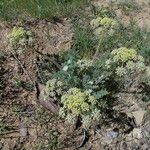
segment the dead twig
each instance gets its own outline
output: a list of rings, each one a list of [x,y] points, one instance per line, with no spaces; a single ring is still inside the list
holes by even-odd
[[[53,59],[47,56],[47,55],[40,52],[36,50],[34,51],[41,55],[43,56],[43,55],[48,58],[51,62],[52,63],[60,70],[62,69],[62,66],[59,64]]]
[[[19,132],[19,130],[12,130],[14,131],[9,131],[0,133],[0,137],[1,136],[14,133]]]

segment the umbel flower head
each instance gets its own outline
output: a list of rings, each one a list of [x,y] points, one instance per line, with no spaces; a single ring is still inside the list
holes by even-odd
[[[144,58],[140,55],[138,53],[135,49],[129,49],[125,47],[121,47],[121,48],[116,49],[111,52],[111,54],[110,58],[106,61],[106,65],[107,69],[114,70],[115,70],[115,73],[119,76],[123,76],[129,74],[127,73],[132,73],[136,71],[143,71],[145,69]]]
[[[90,106],[91,102],[93,104],[95,104],[96,100],[93,95],[92,97],[88,92],[82,92],[80,89],[76,88],[71,88],[66,94],[62,96],[61,101],[64,105],[64,107],[65,107],[69,110],[74,114],[78,116],[79,115],[80,115],[85,112],[90,110]]]
[[[138,57],[136,56],[138,55],[136,50],[134,49],[129,49],[125,47],[121,47],[121,48],[114,50],[113,50],[111,54],[115,55],[114,56],[113,60],[114,58],[114,62],[120,62],[118,61],[122,62],[126,62],[130,60],[132,61],[136,61]]]
[[[61,101],[63,105],[64,106],[60,108],[59,115],[64,118],[66,118],[68,122],[72,123],[76,123],[75,122],[78,117],[81,117],[82,119],[83,126],[88,127],[91,125],[92,121],[96,121],[100,119],[101,113],[100,109],[98,107],[98,102],[96,98],[93,95],[92,96],[90,91],[82,91],[81,89],[77,88],[70,88],[68,92],[61,97]]]
[[[26,30],[23,29],[25,28],[19,27],[14,27],[12,31],[9,36],[10,40],[10,42],[13,42],[11,43],[16,44],[18,42],[20,41],[18,40],[25,38],[26,36]]]
[[[98,36],[102,34],[102,33],[106,33],[106,32],[110,35],[112,35],[114,33],[115,29],[119,28],[118,27],[118,23],[117,21],[113,19],[108,17],[104,17],[104,18],[99,17],[97,18],[92,20],[90,24],[91,26],[94,30],[94,34]]]
[[[33,41],[32,34],[30,31],[26,31],[24,28],[20,27],[14,27],[8,37],[9,39],[9,41],[10,47],[18,53],[20,53],[25,50],[27,45],[32,45]]]
[[[77,62],[78,67],[82,70],[87,69],[93,65],[93,61],[89,59],[79,59]]]

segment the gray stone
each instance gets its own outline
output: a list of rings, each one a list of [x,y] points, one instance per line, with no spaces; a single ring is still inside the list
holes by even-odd
[[[21,124],[20,122],[20,133],[22,137],[26,137],[28,133],[27,125],[26,124],[22,122]]]
[[[137,139],[141,139],[142,137],[142,132],[140,128],[134,128],[133,131],[133,137]]]
[[[107,140],[111,140],[115,138],[119,135],[119,133],[115,131],[108,131],[106,134],[106,138]]]
[[[145,113],[145,111],[139,110],[141,111],[136,111],[132,112],[133,115],[135,119],[137,126],[140,126],[142,123],[143,117]]]

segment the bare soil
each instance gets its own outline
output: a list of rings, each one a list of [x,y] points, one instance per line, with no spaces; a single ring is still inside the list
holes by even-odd
[[[102,6],[112,8],[114,10],[120,21],[126,25],[127,25],[132,21],[136,22],[137,25],[142,28],[146,28],[146,29],[150,30],[150,4],[149,0],[126,0],[128,1],[120,0],[93,0],[93,5],[97,6],[95,7],[100,7]],[[122,7],[120,7],[120,4],[124,5],[125,2],[127,4],[128,2],[132,2],[133,5],[135,5],[135,10],[134,8],[130,10],[124,11]]]

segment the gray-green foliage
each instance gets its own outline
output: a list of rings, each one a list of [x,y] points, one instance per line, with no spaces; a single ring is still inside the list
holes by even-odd
[[[99,60],[94,61],[88,58],[79,59],[78,54],[74,54],[66,56],[67,58],[63,65],[62,70],[61,70],[54,74],[54,76],[57,80],[62,81],[67,85],[67,93],[64,93],[61,97],[61,102],[62,106],[59,113],[62,117],[72,123],[76,122],[80,117],[84,127],[90,127],[93,123],[101,120],[105,116],[105,112],[109,107],[113,107],[115,99],[116,101],[117,99],[113,97],[125,86],[123,81],[125,76],[129,78],[130,73],[124,74],[120,73],[117,68],[119,66],[127,67],[132,73],[134,72],[138,73],[139,70],[144,70],[145,66],[143,57],[134,49],[130,49],[122,47],[121,48],[114,50],[106,56],[104,55],[98,59]],[[89,91],[95,102],[94,104],[89,102],[89,99],[85,96],[86,91]],[[116,74],[120,75],[121,80],[118,80],[119,77]],[[131,63],[132,60],[136,68]],[[113,70],[117,69],[116,71]],[[141,65],[138,64],[143,64]]]
[[[59,81],[55,79],[52,79],[48,81],[47,80],[46,85],[44,90],[46,93],[46,95],[47,95],[54,99],[55,100],[59,99],[57,98],[64,94],[65,90],[65,87],[62,81]],[[47,97],[44,98],[46,99]]]
[[[86,31],[81,28],[76,28],[75,35],[75,42],[72,48],[62,59],[62,68],[52,74],[51,79],[47,82],[44,90],[46,91],[48,97],[50,97],[59,102],[60,108],[60,116],[73,123],[78,119],[80,119],[84,126],[88,128],[95,123],[100,121],[105,115],[106,110],[113,107],[115,101],[117,100],[115,96],[123,87],[124,73],[121,72],[125,71],[117,68],[118,67],[128,67],[131,71],[135,71],[133,65],[143,64],[142,70],[144,70],[144,62],[143,57],[138,54],[139,51],[142,51],[142,45],[148,41],[144,39],[143,34],[139,28],[135,28],[132,26],[125,27],[118,23],[114,18],[108,17],[105,15],[91,23],[91,25],[95,25],[95,21],[98,22],[98,28],[102,29],[106,32],[113,29],[113,34],[108,34],[107,36],[103,36],[100,47],[103,51],[102,55],[96,60],[95,60],[90,57],[85,57],[89,51],[95,49],[97,41],[93,34],[91,29]],[[94,103],[89,100],[92,96]],[[120,54],[120,52],[123,48],[123,53]],[[138,43],[140,38],[142,43]],[[89,94],[90,95],[86,95],[88,90]],[[122,80],[118,80],[119,76]],[[101,31],[99,35],[101,36]],[[116,48],[117,52],[114,50]],[[137,49],[137,51],[134,50]]]
[[[108,74],[105,76],[104,66],[105,64],[100,62],[99,66],[91,60],[89,59],[79,59],[72,55],[71,55],[66,63],[64,63],[64,67],[58,72],[53,75],[58,79],[54,81],[56,82],[58,81],[62,81],[67,85],[66,87],[67,93],[62,93],[61,97],[57,97],[57,98],[61,98],[61,104],[64,106],[60,108],[60,113],[59,111],[60,116],[61,116],[67,120],[72,123],[75,123],[78,118],[81,118],[84,127],[89,128],[94,122],[98,122],[100,119],[104,109],[105,109],[108,103],[107,104],[107,99],[110,94],[107,90],[107,86]]]
[[[94,62],[90,59],[79,59],[74,56],[70,56],[62,69],[54,74],[58,81],[63,81],[67,86],[67,93],[63,93],[61,96],[61,102],[62,106],[59,113],[61,117],[65,118],[67,120],[72,123],[76,122],[80,117],[84,127],[89,128],[93,123],[101,120],[105,114],[105,112],[109,107],[113,107],[115,99],[114,97],[124,86],[124,79],[130,77],[130,73],[137,73],[145,69],[144,61],[143,56],[139,55],[137,51],[133,49],[129,49],[122,47],[121,48],[114,50],[106,57],[102,57],[98,60]],[[127,73],[119,72],[118,67],[123,67]],[[90,99],[92,97],[94,103],[91,102]]]

